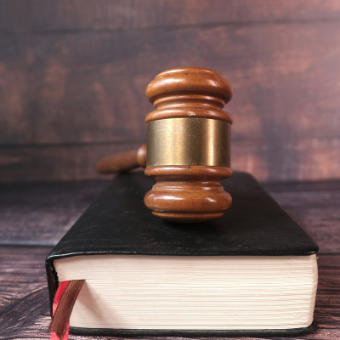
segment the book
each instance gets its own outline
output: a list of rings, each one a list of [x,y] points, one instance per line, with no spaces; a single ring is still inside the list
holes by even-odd
[[[144,196],[155,182],[141,172],[122,174],[114,178],[109,186],[89,207],[46,258],[46,267],[51,307],[59,282],[70,280],[86,280],[73,309],[70,320],[70,332],[74,334],[130,336],[134,335],[195,336],[294,336],[314,329],[313,316],[317,284],[317,245],[303,229],[267,194],[253,177],[247,173],[235,172],[232,177],[220,182],[233,198],[232,207],[220,218],[209,222],[192,224],[168,222],[153,216],[143,203]]]

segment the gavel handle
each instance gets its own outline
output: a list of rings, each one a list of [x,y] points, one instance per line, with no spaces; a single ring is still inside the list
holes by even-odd
[[[146,157],[147,153],[146,144],[142,144],[137,150],[129,151],[109,156],[99,161],[96,165],[96,171],[101,174],[113,174],[119,172],[125,172],[131,169],[139,167],[146,167]]]

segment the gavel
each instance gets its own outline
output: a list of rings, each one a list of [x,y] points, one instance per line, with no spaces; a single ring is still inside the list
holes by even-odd
[[[148,114],[145,119],[147,126],[147,143],[136,150],[110,156],[98,162],[96,166],[97,173],[106,174],[125,171],[140,166],[145,167],[145,175],[155,177],[156,183],[145,196],[144,203],[157,216],[166,220],[181,222],[202,222],[220,217],[231,206],[232,200],[230,194],[225,191],[220,181],[231,176],[232,172],[230,168],[230,129],[232,122],[232,117],[221,108],[232,98],[232,89],[229,83],[218,73],[209,69],[194,67],[184,67],[167,70],[159,74],[151,81],[146,90],[146,96],[156,109]]]

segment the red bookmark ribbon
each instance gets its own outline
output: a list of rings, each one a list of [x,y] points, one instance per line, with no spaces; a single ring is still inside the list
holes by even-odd
[[[56,293],[54,297],[53,304],[53,317],[55,314],[56,310],[61,298],[63,295],[67,286],[68,286],[69,282],[70,281],[64,281],[60,283]],[[51,332],[51,340],[60,340],[59,336],[55,333],[57,332]],[[68,323],[66,332],[62,339],[63,340],[68,340],[69,330],[69,325]]]
[[[80,291],[85,281],[86,280],[73,280],[71,281],[64,281],[60,283],[54,298],[53,305],[53,316],[48,330],[51,334],[51,340],[68,340],[69,328],[69,322],[72,311],[77,298]]]

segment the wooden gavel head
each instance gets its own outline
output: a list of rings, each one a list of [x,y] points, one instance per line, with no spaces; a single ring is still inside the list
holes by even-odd
[[[144,201],[147,207],[151,209],[154,215],[167,220],[186,222],[200,222],[220,217],[230,206],[232,201],[231,197],[220,184],[221,179],[231,176],[232,172],[230,168],[230,126],[233,120],[229,114],[221,110],[232,97],[232,90],[230,85],[219,73],[203,68],[186,67],[169,70],[161,73],[146,88],[146,96],[157,109],[146,116],[147,130],[147,157],[145,175],[155,177],[157,183],[146,195]]]
[[[221,110],[232,97],[232,89],[229,83],[218,73],[209,69],[192,67],[184,67],[165,71],[156,76],[146,89],[146,96],[157,109],[146,116],[147,130],[147,147],[142,147],[134,153],[135,161],[134,165],[144,165],[146,153],[146,162],[145,175],[154,177],[157,183],[153,187],[145,196],[144,201],[146,206],[151,209],[153,214],[166,220],[184,222],[201,222],[220,217],[231,205],[232,199],[220,184],[220,180],[231,176],[232,172],[230,168],[230,127],[233,120],[229,114]],[[97,164],[97,171],[104,173],[109,163],[108,158]]]

